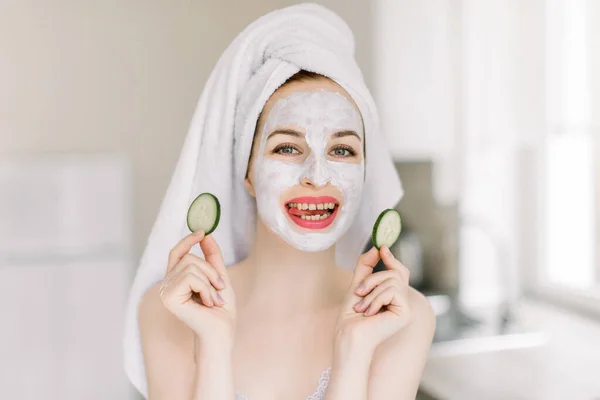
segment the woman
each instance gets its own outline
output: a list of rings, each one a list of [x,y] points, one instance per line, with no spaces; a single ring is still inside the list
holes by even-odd
[[[385,248],[374,248],[357,258],[376,216],[384,207],[392,207],[401,195],[401,187],[385,149],[379,140],[374,106],[354,63],[352,35],[338,16],[318,5],[300,5],[273,12],[250,25],[227,49],[206,85],[176,170],[148,244],[132,290],[126,337],[126,369],[132,381],[149,399],[414,399],[436,325],[428,300],[408,286],[408,270]],[[186,206],[200,189],[214,192],[222,202],[224,218],[214,234],[194,233],[182,237]],[[372,273],[380,257],[388,269]],[[216,159],[203,159],[217,152]],[[211,112],[218,106],[221,114]]]

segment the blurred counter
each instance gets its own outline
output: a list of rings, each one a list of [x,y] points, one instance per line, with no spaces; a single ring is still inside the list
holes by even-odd
[[[531,300],[525,300],[520,303],[517,312],[519,319],[526,321],[528,326],[533,327],[544,333],[547,339],[544,344],[519,348],[482,352],[468,352],[445,356],[434,345],[421,384],[422,397],[440,400],[585,400],[600,399],[600,321],[590,319]]]

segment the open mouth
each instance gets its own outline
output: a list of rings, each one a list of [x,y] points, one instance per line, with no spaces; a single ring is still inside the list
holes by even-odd
[[[289,200],[286,204],[286,208],[289,216],[296,224],[304,228],[313,229],[323,229],[330,225],[334,220],[337,214],[339,207],[339,201],[333,197],[329,196],[311,197],[308,196],[304,197],[300,197]]]

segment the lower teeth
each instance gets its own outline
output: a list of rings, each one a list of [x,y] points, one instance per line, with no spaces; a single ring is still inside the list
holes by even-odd
[[[330,215],[328,212],[327,214],[319,215],[314,215],[316,216],[310,215],[301,215],[301,219],[306,220],[310,220],[314,221],[321,220],[328,218]]]

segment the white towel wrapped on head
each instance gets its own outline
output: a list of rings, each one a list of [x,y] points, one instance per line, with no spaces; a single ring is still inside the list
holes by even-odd
[[[253,242],[256,217],[256,202],[245,190],[244,181],[257,119],[265,103],[277,88],[298,71],[307,70],[329,77],[345,89],[357,104],[364,120],[366,145],[366,178],[359,212],[349,230],[336,245],[336,260],[340,266],[351,269],[369,239],[372,226],[379,212],[396,205],[403,193],[400,181],[382,137],[375,105],[354,58],[354,40],[351,30],[339,16],[322,6],[314,4],[301,4],[274,11],[258,19],[241,32],[223,53],[205,85],[185,139],[177,164],[150,235],[131,290],[127,312],[124,342],[125,369],[134,386],[147,398],[147,386],[137,316],[138,303],[145,292],[154,284],[164,279],[169,250],[189,232],[186,223],[186,214],[191,201],[201,192],[211,192],[217,196],[221,204],[221,221],[213,236],[219,244],[227,267],[245,258]],[[191,252],[202,256],[198,245]]]

